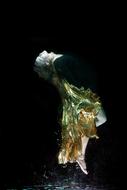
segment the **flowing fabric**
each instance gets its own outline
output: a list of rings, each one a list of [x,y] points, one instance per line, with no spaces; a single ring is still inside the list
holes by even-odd
[[[60,164],[64,164],[68,162],[75,162],[77,158],[77,157],[81,155],[82,146],[81,139],[84,135],[90,138],[94,138],[92,137],[98,138],[97,133],[95,122],[95,119],[101,108],[101,104],[98,96],[89,89],[85,90],[82,86],[80,89],[74,86],[69,84],[66,80],[62,80],[63,92],[64,96],[62,96],[63,106],[63,111],[61,120],[62,132],[62,141],[61,148],[59,153],[58,160]]]

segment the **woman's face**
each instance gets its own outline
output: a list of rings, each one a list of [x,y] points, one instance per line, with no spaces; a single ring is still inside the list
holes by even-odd
[[[53,59],[54,55],[54,53],[53,52],[49,53],[46,51],[42,51],[44,52],[40,53],[36,60],[38,66],[39,65],[49,65],[50,61]]]
[[[38,73],[40,77],[45,78],[43,79],[48,80],[50,79],[51,81],[51,77],[54,71],[53,70],[53,62],[58,58],[64,55],[60,54],[56,54],[53,52],[48,53],[47,51],[43,51],[43,52],[39,54],[39,55],[36,59],[35,64],[35,66],[34,70]]]
[[[55,54],[52,52],[48,53],[47,51],[43,51],[43,52],[39,54],[40,55],[36,58],[35,65],[35,70],[39,75],[41,77],[47,80],[48,80],[51,75],[53,71],[52,70],[52,64],[51,64],[54,58]]]

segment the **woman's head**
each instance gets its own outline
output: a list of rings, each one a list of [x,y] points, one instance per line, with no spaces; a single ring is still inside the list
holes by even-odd
[[[36,58],[34,70],[38,73],[38,75],[46,80],[49,80],[50,79],[52,74],[53,74],[53,63],[55,59],[62,56],[63,55],[57,54],[56,54],[53,52],[48,53],[47,51],[42,51],[44,52],[40,53],[38,57]]]

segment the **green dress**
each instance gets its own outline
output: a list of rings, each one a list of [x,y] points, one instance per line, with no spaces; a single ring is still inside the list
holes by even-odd
[[[62,116],[60,119],[60,121],[62,129],[62,141],[61,146],[58,157],[58,160],[60,164],[64,164],[68,162],[75,162],[77,159],[81,154],[82,146],[81,139],[84,135],[90,138],[98,138],[97,133],[95,122],[96,117],[99,112],[101,108],[101,103],[98,96],[89,89],[85,90],[82,86],[82,88],[78,88],[73,85],[69,84],[66,80],[62,79],[58,89],[61,95],[63,108],[62,109]]]

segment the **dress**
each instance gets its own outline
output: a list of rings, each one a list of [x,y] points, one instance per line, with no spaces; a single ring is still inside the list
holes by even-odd
[[[56,67],[54,65],[54,60],[52,59],[48,60],[48,65],[47,62],[47,58],[45,62],[43,55],[40,54],[39,58],[36,59],[35,66],[35,71],[37,71],[41,77],[42,77],[49,81],[56,86],[60,94],[62,101],[62,113],[60,118],[59,118],[62,130],[61,131],[61,135],[62,139],[61,146],[58,156],[58,163],[61,164],[65,164],[68,162],[72,163],[76,161],[77,159],[81,154],[82,147],[82,143],[81,140],[83,136],[86,136],[90,138],[98,138],[96,125],[96,121],[99,113],[102,109],[102,104],[99,98],[96,94],[92,92],[92,90],[88,88],[86,89],[83,87],[77,87],[66,80],[63,75],[62,75],[58,72]]]
[[[62,92],[60,93],[62,98],[63,106],[61,121],[60,121],[62,129],[62,142],[60,151],[58,156],[58,160],[60,164],[65,164],[68,162],[75,162],[77,159],[81,154],[82,146],[81,139],[84,135],[90,138],[98,138],[97,133],[95,122],[96,117],[101,109],[101,103],[99,99],[96,94],[95,94],[89,89],[85,90],[82,86],[80,89],[70,84],[66,81],[62,80],[61,84],[62,88]]]

